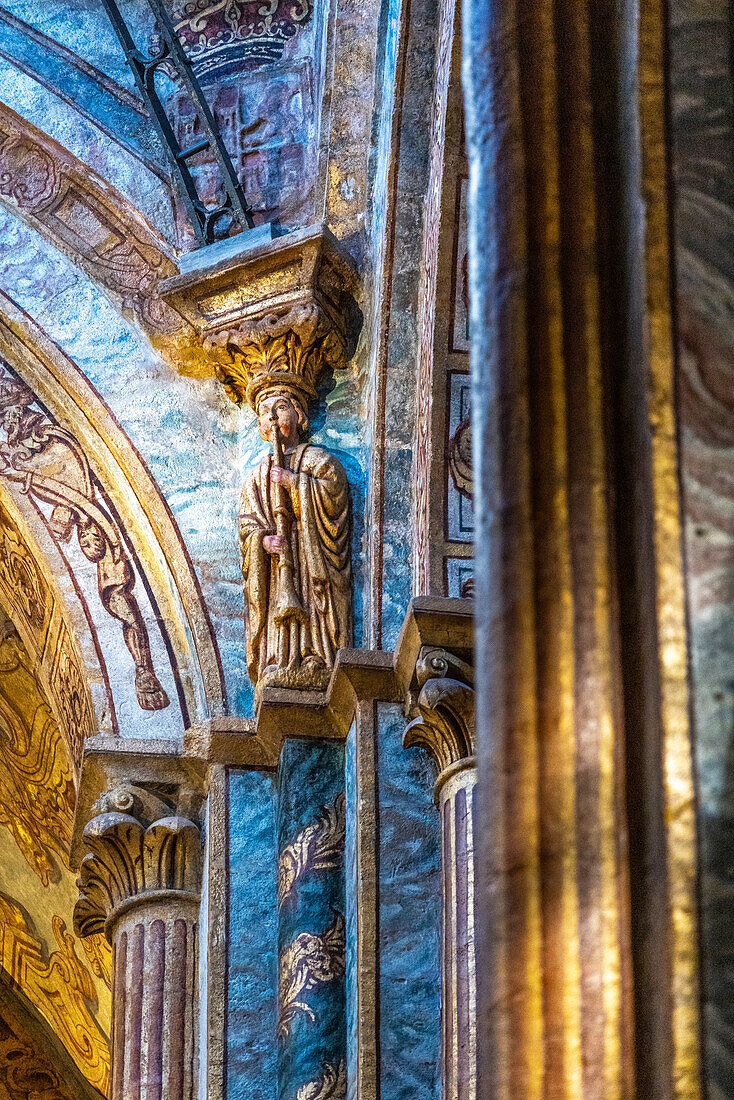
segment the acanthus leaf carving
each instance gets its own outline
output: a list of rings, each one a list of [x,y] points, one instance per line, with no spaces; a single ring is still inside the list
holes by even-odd
[[[198,826],[188,818],[172,814],[160,817],[148,824],[129,813],[114,809],[105,809],[87,823],[82,834],[89,850],[81,862],[78,883],[80,894],[74,910],[74,925],[79,935],[86,936],[108,931],[110,923],[122,905],[164,891],[195,899],[200,887],[201,837]],[[143,800],[150,809],[150,796],[131,787],[124,787],[119,800],[137,810]],[[115,804],[114,791],[112,796],[102,800],[104,805]],[[153,797],[153,807],[159,801]]]

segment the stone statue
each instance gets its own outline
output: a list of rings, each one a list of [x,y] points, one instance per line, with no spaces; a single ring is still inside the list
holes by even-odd
[[[345,366],[355,347],[362,316],[352,293],[358,282],[355,268],[328,229],[319,225],[274,238],[238,262],[239,277],[247,291],[237,312],[238,328],[221,327],[216,319],[204,343],[210,361],[229,398],[239,406],[248,405],[257,415],[260,435],[273,449],[245,479],[240,502],[239,531],[246,611],[246,666],[259,694],[266,685],[313,691],[325,690],[339,649],[353,645],[353,597],[350,488],[342,464],[325,449],[309,442],[309,412],[319,400],[320,383]],[[222,319],[234,316],[226,305]]]
[[[307,402],[296,387],[268,387],[259,392],[256,408],[261,439],[273,444],[273,452],[264,456],[258,468],[247,476],[241,494],[239,527],[246,606],[246,640],[248,673],[259,688],[267,685],[321,691],[327,684],[338,648],[352,645],[353,619],[352,611],[351,524],[349,484],[343,466],[325,448],[304,441],[308,430]]]

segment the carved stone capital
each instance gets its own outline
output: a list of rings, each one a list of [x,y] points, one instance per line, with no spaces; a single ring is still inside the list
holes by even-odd
[[[437,765],[439,774],[436,786],[437,793],[448,776],[460,767],[473,764],[476,744],[475,720],[474,670],[468,662],[440,647],[423,646],[420,651],[415,672],[419,692],[409,702],[409,716],[413,716],[405,732],[403,742],[405,747],[419,746],[429,750]]]
[[[80,894],[74,910],[75,931],[82,937],[103,931],[111,941],[111,928],[117,918],[134,906],[147,901],[153,902],[174,896],[193,902],[198,901],[200,886],[201,840],[199,827],[191,819],[171,813],[171,806],[152,792],[128,783],[122,783],[99,799],[95,806],[97,813],[86,825],[82,835],[87,852],[81,863],[78,883]]]
[[[161,296],[186,316],[202,339],[212,367],[235,403],[247,402],[254,407],[259,393],[267,386],[284,384],[308,403],[316,397],[315,386],[322,372],[341,366],[352,353],[361,317],[353,295],[357,280],[355,268],[327,227],[316,225],[272,239],[269,226],[198,252],[197,258],[207,253],[211,258],[205,266],[194,267],[160,283]]]

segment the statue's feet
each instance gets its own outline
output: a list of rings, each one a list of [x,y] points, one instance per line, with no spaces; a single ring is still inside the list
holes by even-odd
[[[267,687],[277,687],[295,690],[317,692],[325,691],[330,679],[331,671],[326,665],[322,658],[315,656],[310,656],[303,659],[300,665],[281,668],[270,666],[265,669],[258,683],[258,692]]]

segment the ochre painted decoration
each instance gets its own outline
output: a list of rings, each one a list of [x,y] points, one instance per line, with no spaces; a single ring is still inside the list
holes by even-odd
[[[59,882],[64,867],[71,839],[74,799],[73,773],[65,745],[33,664],[12,623],[0,624],[0,824],[8,828],[25,859],[46,887],[50,881]]]
[[[64,428],[53,423],[45,412],[37,408],[34,393],[6,367],[0,378],[0,429],[6,437],[0,444],[0,476],[36,501],[52,507],[48,524],[52,536],[59,546],[69,543],[74,534],[85,558],[96,566],[99,595],[104,609],[121,624],[124,641],[134,662],[136,695],[141,709],[160,710],[169,706],[169,699],[154,670],[147,629],[134,593],[135,575],[116,525],[99,500],[95,480],[88,460],[76,438]],[[60,674],[70,676],[68,668]]]
[[[346,825],[345,813],[346,803],[344,793],[340,793],[332,805],[324,807],[319,817],[308,825],[287,845],[280,851],[278,867],[278,902],[280,907],[294,893],[298,882],[308,871],[327,871],[337,869],[342,864]]]
[[[310,1082],[300,1088],[297,1093],[297,1100],[346,1100],[347,1088],[347,1070],[345,1061],[341,1061],[337,1066],[327,1065],[316,1081]]]
[[[112,986],[112,954],[110,946],[103,933],[95,933],[81,939],[82,946],[92,969],[96,976],[102,980],[109,990]]]
[[[45,690],[65,741],[73,769],[78,775],[85,738],[97,732],[96,721],[82,665],[73,635],[67,624],[61,602],[55,596],[31,548],[5,504],[0,501],[0,607],[16,628],[27,649],[26,667],[40,670],[40,678],[36,676],[42,695]]]
[[[300,933],[281,957],[279,981],[279,1017],[278,1032],[280,1036],[287,1036],[295,1019],[301,1014],[313,1023],[316,1018],[313,1009],[303,995],[319,986],[342,978],[345,973],[345,955],[346,933],[344,917],[336,912],[332,924],[323,934]]]
[[[100,1029],[94,1015],[98,1006],[94,979],[77,956],[75,937],[67,931],[64,921],[58,916],[53,916],[52,925],[58,949],[49,954],[39,939],[32,924],[18,904],[0,893],[0,963],[17,987],[21,989],[52,1027],[89,1081],[101,1091],[106,1093],[109,1080],[109,1056],[107,1038]]]

